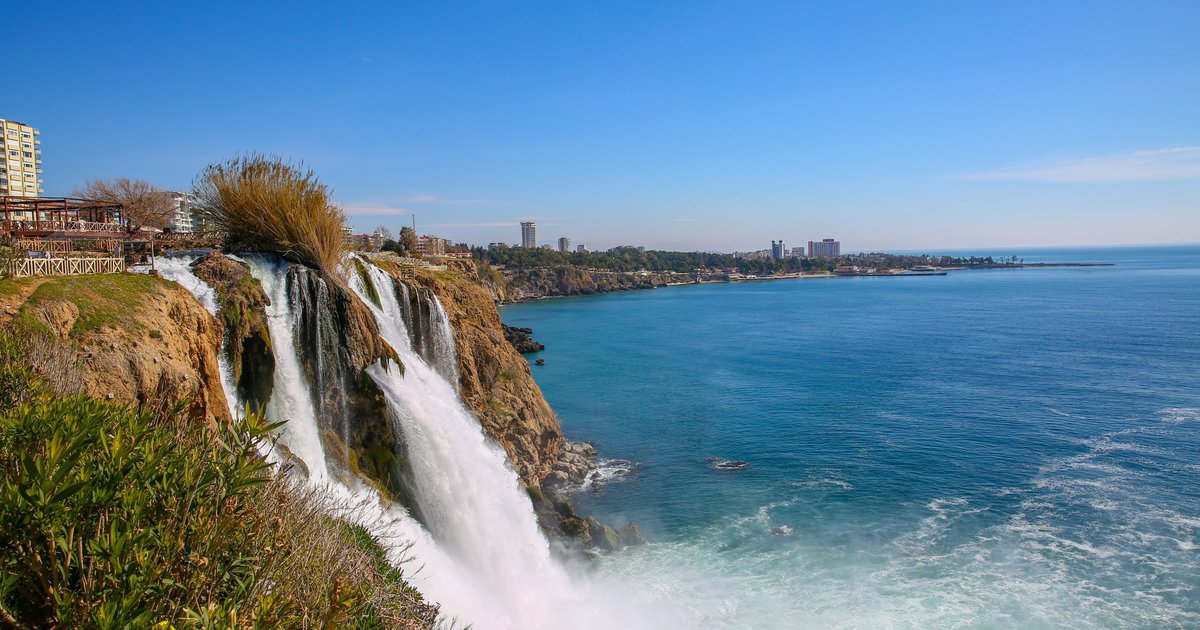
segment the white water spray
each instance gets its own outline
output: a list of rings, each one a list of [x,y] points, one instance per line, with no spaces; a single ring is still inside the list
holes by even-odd
[[[308,481],[323,490],[335,514],[366,527],[388,548],[392,562],[413,558],[405,567],[407,579],[432,601],[441,605],[444,616],[480,629],[598,628],[686,628],[677,617],[660,618],[628,607],[637,598],[571,574],[556,561],[503,451],[484,435],[478,422],[462,404],[455,385],[457,373],[453,334],[443,306],[430,293],[424,336],[427,359],[414,346],[404,321],[420,322],[420,307],[400,303],[392,278],[369,262],[365,263],[381,299],[381,307],[368,298],[361,280],[354,277],[353,288],[373,312],[383,336],[400,355],[406,372],[376,364],[367,372],[385,393],[393,425],[405,445],[413,494],[424,524],[344,471],[332,470],[321,441],[317,407],[296,346],[301,316],[288,296],[288,262],[266,256],[246,256],[245,261],[271,301],[267,314],[275,362],[274,388],[266,409],[268,419],[288,421],[278,440],[308,470]],[[214,314],[217,309],[215,292],[192,273],[188,257],[169,262],[162,274],[189,289]],[[231,412],[238,412],[238,402],[226,362],[220,366]]]

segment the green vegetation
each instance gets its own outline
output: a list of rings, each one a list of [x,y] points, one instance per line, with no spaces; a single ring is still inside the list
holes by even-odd
[[[368,296],[377,307],[382,307],[381,299],[376,287],[365,265],[359,258],[355,257],[353,263],[368,295]]]
[[[21,254],[15,247],[5,244],[0,244],[0,279],[8,278],[10,264],[20,258]],[[5,292],[2,284],[0,284],[0,293]]]
[[[782,260],[738,258],[731,254],[696,252],[677,252],[639,249],[635,247],[618,247],[602,252],[561,252],[538,248],[501,247],[494,249],[473,248],[474,259],[515,269],[554,268],[571,268],[623,272],[647,271],[684,273],[729,271],[749,275],[830,271],[839,265],[850,264],[870,269],[906,269],[917,265],[960,266],[967,267],[1017,263],[1017,258],[1002,259],[997,264],[992,257],[961,257],[926,255],[903,255],[880,253],[870,253],[847,255],[833,259],[787,258]]]
[[[212,228],[225,233],[225,248],[230,251],[252,251],[275,252],[289,259],[321,270],[327,278],[335,278],[345,248],[344,215],[332,202],[329,189],[317,179],[312,170],[271,157],[252,154],[207,167],[197,178],[194,187],[198,210]]]
[[[619,247],[603,252],[567,253],[543,249],[515,248],[479,249],[472,250],[476,258],[495,264],[518,268],[549,267],[570,267],[620,272],[640,271],[690,273],[699,268],[710,271],[731,270],[745,274],[752,273],[818,271],[831,269],[835,265],[832,261],[809,259],[786,259],[782,261],[742,259],[729,254],[697,252],[675,252],[639,249],[634,247]]]
[[[398,240],[386,239],[382,247],[383,251],[391,251],[402,256],[417,256],[418,237],[412,227],[405,226],[400,229]]]
[[[325,497],[277,472],[258,455],[255,445],[274,429],[253,413],[231,425],[209,428],[184,421],[181,403],[142,411],[57,390],[45,381],[26,357],[24,340],[0,333],[0,545],[0,625],[15,627],[391,627],[428,628],[437,614],[404,581],[402,571],[387,562],[383,547],[367,531],[332,518]]]
[[[56,303],[71,303],[79,313],[70,333],[77,335],[105,326],[121,326],[133,331],[137,326],[135,315],[148,294],[161,290],[167,281],[145,274],[99,274],[87,276],[52,276],[33,278],[10,279],[0,282],[0,286],[10,285],[15,290],[24,285],[39,284],[22,306],[15,320],[18,326],[30,330],[51,332],[46,324],[37,317],[38,310]]]

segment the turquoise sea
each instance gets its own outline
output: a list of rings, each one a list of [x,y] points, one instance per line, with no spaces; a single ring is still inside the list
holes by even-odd
[[[1112,262],[1112,267],[961,271],[942,277],[808,279],[678,287],[591,297],[552,299],[503,307],[502,317],[509,325],[530,326],[546,348],[533,372],[571,439],[591,441],[608,460],[603,470],[616,478],[578,493],[577,508],[612,523],[636,520],[652,542],[599,560],[597,570],[636,586],[645,599],[688,608],[709,628],[882,627],[1200,627],[1200,246],[968,252],[1023,257],[1028,262]],[[711,458],[746,461],[745,470],[717,470]]]

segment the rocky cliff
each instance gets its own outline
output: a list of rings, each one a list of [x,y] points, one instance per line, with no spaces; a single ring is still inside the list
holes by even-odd
[[[86,276],[10,279],[0,282],[0,325],[8,325],[34,343],[39,369],[62,390],[83,392],[99,398],[125,402],[135,406],[156,405],[179,396],[189,401],[188,414],[194,418],[216,423],[230,420],[217,363],[224,328],[190,293],[172,282],[145,275],[110,274]]]
[[[514,302],[545,297],[588,295],[608,292],[663,287],[679,279],[665,274],[646,272],[619,272],[581,269],[569,266],[548,268],[505,269],[501,275],[503,282],[492,281],[484,284],[493,288],[493,295],[499,302]],[[476,273],[481,280],[488,280],[490,275],[485,269]]]

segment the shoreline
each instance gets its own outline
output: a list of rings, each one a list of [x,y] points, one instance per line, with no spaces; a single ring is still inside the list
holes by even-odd
[[[734,284],[752,282],[807,279],[821,279],[845,277],[924,277],[919,275],[907,275],[896,273],[858,274],[839,274],[831,272],[809,274],[797,273],[762,277],[758,276],[748,276],[721,280],[717,279],[701,280],[689,282],[671,282],[656,286],[622,288],[590,293],[544,295],[508,300],[497,300],[496,303],[501,306],[549,299],[591,297],[605,294],[655,290],[663,288],[715,284]],[[978,265],[963,267],[943,267],[942,271],[1017,270],[1021,269],[1113,267],[1117,263],[1080,262],[1070,263],[1033,263]]]

